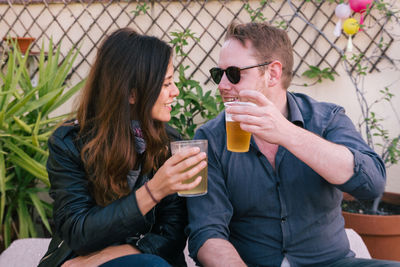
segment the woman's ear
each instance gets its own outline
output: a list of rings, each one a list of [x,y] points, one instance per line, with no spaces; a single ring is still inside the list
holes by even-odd
[[[129,98],[129,103],[131,104],[135,104],[135,98],[133,94],[131,94]]]
[[[271,87],[278,85],[276,84],[281,84],[282,70],[282,64],[278,61],[276,60],[267,66],[267,68],[269,73],[268,86]]]

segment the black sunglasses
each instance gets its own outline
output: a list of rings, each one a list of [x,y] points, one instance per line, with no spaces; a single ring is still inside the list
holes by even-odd
[[[239,83],[240,79],[240,71],[243,70],[264,66],[269,64],[273,62],[267,62],[259,64],[242,68],[234,67],[236,66],[231,66],[225,69],[226,70],[216,67],[209,70],[212,78],[215,83],[219,84],[221,80],[224,73],[225,72],[228,79],[232,84],[236,84]]]

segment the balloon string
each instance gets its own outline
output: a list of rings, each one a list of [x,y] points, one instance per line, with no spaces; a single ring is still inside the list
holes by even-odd
[[[353,48],[352,39],[352,35],[349,35],[347,46],[347,50],[348,52],[352,52]]]
[[[343,20],[339,19],[335,27],[334,32],[334,36],[339,37],[341,35],[342,21]]]
[[[363,12],[359,13],[361,14],[360,23],[360,27],[359,31],[363,31],[363,27],[362,26],[364,22],[363,16]]]

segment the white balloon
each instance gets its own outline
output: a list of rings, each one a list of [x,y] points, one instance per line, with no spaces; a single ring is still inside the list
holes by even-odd
[[[339,19],[335,27],[334,32],[333,31],[334,36],[338,37],[341,35],[342,21],[343,20],[348,18],[351,14],[351,9],[349,5],[344,3],[337,5],[337,7],[335,9],[335,14]]]
[[[349,5],[344,3],[337,5],[337,7],[335,9],[335,15],[340,19],[344,19],[348,18],[351,14],[351,9]]]

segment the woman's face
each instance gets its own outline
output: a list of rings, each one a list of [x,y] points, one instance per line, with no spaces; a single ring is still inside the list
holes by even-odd
[[[152,119],[164,122],[168,122],[171,118],[170,113],[172,109],[171,105],[175,97],[179,95],[179,91],[175,84],[173,80],[173,66],[172,61],[170,61],[162,87],[159,95],[152,109]]]

